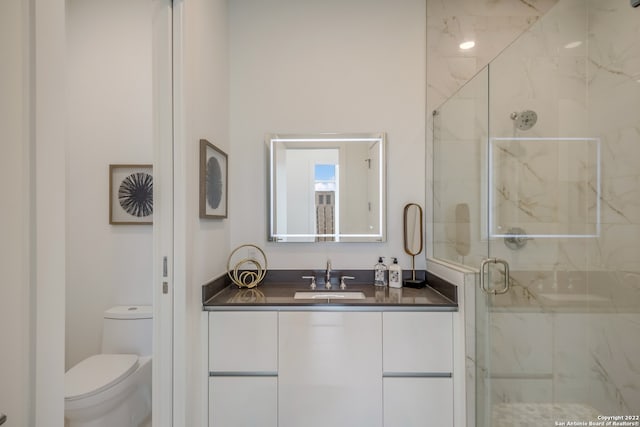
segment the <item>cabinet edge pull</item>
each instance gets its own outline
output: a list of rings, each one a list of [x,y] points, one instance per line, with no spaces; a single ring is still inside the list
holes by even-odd
[[[272,371],[210,371],[209,374],[210,377],[277,377],[279,373]]]
[[[383,372],[383,378],[452,378],[452,372]]]

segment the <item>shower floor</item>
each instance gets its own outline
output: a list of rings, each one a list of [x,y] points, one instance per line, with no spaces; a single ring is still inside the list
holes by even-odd
[[[598,421],[597,417],[601,414],[592,407],[584,404],[560,403],[562,404],[540,403],[501,403],[493,405],[492,416],[492,427],[511,427],[515,426],[524,427],[534,427],[560,425],[555,422],[571,425],[567,422],[581,422]]]

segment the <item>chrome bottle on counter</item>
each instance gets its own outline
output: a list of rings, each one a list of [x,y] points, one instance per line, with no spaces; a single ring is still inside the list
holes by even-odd
[[[376,286],[383,287],[387,286],[387,266],[383,262],[383,257],[379,257],[378,262],[374,267],[374,285]]]

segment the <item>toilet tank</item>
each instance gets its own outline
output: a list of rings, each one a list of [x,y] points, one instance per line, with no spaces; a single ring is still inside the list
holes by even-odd
[[[104,311],[103,324],[102,354],[136,354],[142,356],[150,356],[152,353],[152,322],[153,312],[151,306],[116,306]]]

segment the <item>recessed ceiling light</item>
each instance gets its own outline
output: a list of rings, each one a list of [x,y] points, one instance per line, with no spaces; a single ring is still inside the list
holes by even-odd
[[[582,41],[574,41],[569,43],[564,46],[567,49],[572,49],[577,47],[581,45],[582,43]]]
[[[474,47],[475,45],[475,41],[465,41],[459,45],[459,48],[462,50],[468,50]]]

